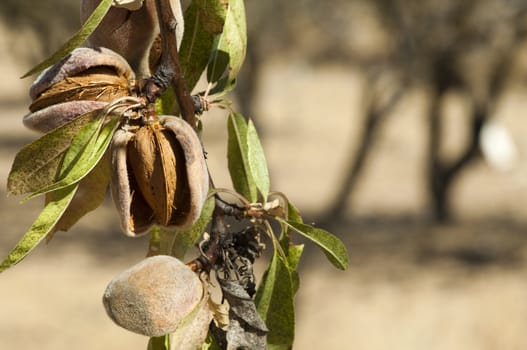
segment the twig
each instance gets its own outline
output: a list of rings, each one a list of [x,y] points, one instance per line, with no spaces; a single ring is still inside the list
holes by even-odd
[[[245,214],[244,210],[233,204],[228,203],[216,195],[215,198],[215,208],[212,216],[212,220],[210,238],[205,243],[202,255],[187,264],[193,271],[203,270],[209,272],[213,266],[217,264],[221,251],[222,245],[229,233],[227,224],[225,222],[225,216],[232,216],[239,220],[243,219]]]
[[[156,0],[156,8],[160,29],[162,54],[160,62],[156,72],[151,78],[147,80],[143,88],[143,91],[148,101],[152,103],[164,93],[171,83],[183,118],[194,128],[196,128],[195,108],[193,100],[187,89],[179,61],[177,45],[176,28],[178,24],[171,7],[169,0]]]

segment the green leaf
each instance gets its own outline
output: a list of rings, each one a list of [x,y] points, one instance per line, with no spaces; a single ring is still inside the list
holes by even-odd
[[[84,42],[98,26],[108,11],[112,4],[112,0],[102,0],[100,3],[82,26],[81,29],[53,54],[48,58],[36,66],[31,69],[20,78],[24,78],[40,72],[58,62],[65,57]]]
[[[218,34],[222,33],[225,21],[227,15],[227,11],[229,3],[229,0],[194,0],[193,2],[199,7],[200,11],[201,22],[203,23],[203,28],[209,33],[214,34]]]
[[[287,250],[287,259],[288,265],[291,270],[291,274],[293,287],[293,293],[295,296],[299,288],[300,283],[300,279],[297,270],[300,259],[304,249],[304,245],[302,244],[298,245],[294,245],[290,244]]]
[[[215,199],[213,195],[205,201],[199,220],[188,230],[174,232],[174,234],[171,243],[170,255],[171,255],[182,260],[189,249],[191,248],[199,241],[211,219],[215,206]]]
[[[224,94],[234,89],[236,77],[241,69],[246,54],[247,36],[245,13],[245,9],[243,0],[231,0],[228,7],[223,32],[217,40],[217,44],[210,63],[212,71],[208,76],[213,77],[222,76],[226,68],[228,74],[219,80],[217,85],[210,93],[215,94],[220,93]],[[228,67],[224,67],[223,63],[228,56]]]
[[[232,112],[228,118],[228,166],[234,189],[250,201],[255,203],[257,200],[257,189],[249,166],[247,138],[247,124],[242,115]]]
[[[270,180],[265,155],[253,122],[249,119],[247,130],[248,158],[249,167],[256,186],[260,192],[263,198],[263,202],[266,203],[270,188]]]
[[[177,107],[176,102],[176,96],[172,86],[168,86],[164,93],[162,94],[160,98],[156,99],[155,103],[155,110],[158,115],[169,115],[178,114],[175,112]]]
[[[292,246],[290,244],[291,240],[291,233],[294,229],[287,225],[287,220],[299,223],[303,223],[303,220],[300,214],[298,209],[286,198],[287,204],[287,210],[286,221],[280,220],[281,225],[282,229],[280,237],[280,243],[283,249],[286,251]],[[290,262],[290,266],[296,271],[296,265]]]
[[[32,192],[51,185],[56,181],[64,156],[71,144],[74,137],[85,125],[99,117],[100,109],[83,115],[64,125],[48,133],[32,143],[22,148],[15,157],[8,179],[7,186],[9,193],[16,195]]]
[[[335,236],[325,230],[313,227],[312,226],[290,220],[286,221],[280,219],[278,220],[285,223],[296,231],[312,241],[323,250],[329,261],[336,267],[342,270],[346,270],[349,266],[348,257],[346,249],[342,242]]]
[[[276,250],[269,266],[263,276],[255,297],[258,312],[269,329],[267,337],[267,341],[269,349],[274,350],[287,350],[291,348],[294,340],[294,327],[295,323],[294,306],[294,287],[291,272],[286,263]]]
[[[51,238],[53,233],[57,231],[67,231],[85,215],[99,207],[105,199],[106,190],[110,180],[110,156],[107,152],[104,157],[88,175],[79,182],[79,186],[76,194],[66,210],[62,216],[48,236]],[[48,202],[56,197],[56,192],[51,192],[46,194],[46,201]]]
[[[294,204],[289,201],[288,200],[287,207],[288,205],[287,216],[286,220],[298,223],[303,223],[303,220],[299,211]]]
[[[230,58],[228,52],[222,51],[215,49],[211,57],[211,61],[207,68],[207,81],[210,83],[215,83],[219,81],[223,77],[225,77],[229,64]],[[217,42],[220,38],[218,36],[215,41],[217,47]]]
[[[291,272],[294,294],[296,294],[299,288],[300,282],[299,274],[297,271],[299,262],[304,249],[304,244],[296,245],[291,243],[291,227],[287,225],[287,221],[282,220],[280,223],[282,227],[282,233],[280,239],[280,244],[286,255],[288,265],[292,272]],[[284,196],[288,206],[286,219],[295,222],[302,223],[303,221],[297,208]]]
[[[67,167],[67,171],[61,171],[62,177],[57,181],[51,185],[40,189],[34,192],[26,198],[29,199],[45,193],[66,187],[83,179],[97,164],[103,156],[111,141],[114,132],[119,122],[119,118],[113,117],[104,125],[100,131],[93,134],[87,145],[83,148],[79,147],[74,151],[72,151],[71,162]],[[80,147],[80,142],[76,143],[76,139],[84,141],[86,137],[85,133],[89,134],[93,132],[93,128],[98,127],[104,122],[105,118],[101,118],[91,122],[82,129],[75,137],[72,143]]]
[[[104,121],[102,109],[99,113],[99,118],[95,118],[87,123],[74,137],[64,156],[57,180],[63,179],[71,170],[76,164],[86,148],[90,146],[90,143],[95,143],[99,131]]]
[[[71,185],[71,186],[58,190],[55,195],[53,200],[46,204],[46,205],[34,223],[12,250],[0,265],[0,272],[1,272],[18,263],[27,256],[28,253],[35,248],[42,239],[51,231],[62,215],[71,201],[77,189],[78,185]]]
[[[155,337],[151,337],[149,340],[147,350],[170,350],[170,335],[163,335],[165,336]]]
[[[206,22],[212,12],[207,5],[209,3],[213,6],[221,1],[201,1],[193,1],[185,11],[184,17],[185,21],[185,30],[179,52],[180,62],[188,91],[192,91],[206,67],[209,60],[210,54],[213,46],[214,36],[212,32],[208,30]]]

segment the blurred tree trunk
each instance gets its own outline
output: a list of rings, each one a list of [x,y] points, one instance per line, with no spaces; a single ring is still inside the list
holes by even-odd
[[[435,220],[441,223],[448,221],[452,218],[450,197],[452,186],[455,180],[468,165],[477,158],[479,151],[479,138],[481,130],[488,116],[487,110],[481,106],[474,104],[470,118],[471,122],[470,132],[466,146],[457,159],[449,163],[441,159],[440,155],[440,151],[445,138],[441,136],[442,124],[442,118],[440,114],[442,102],[443,102],[444,92],[440,91],[433,96],[431,106],[429,121],[429,145],[428,182],[432,212]]]
[[[399,84],[397,88],[387,97],[383,100],[376,92],[378,88],[373,87],[379,83],[377,81],[384,72],[384,70],[375,77],[369,79],[365,91],[370,94],[365,111],[366,114],[364,120],[362,130],[358,147],[354,155],[351,149],[347,154],[350,154],[349,161],[345,171],[345,176],[337,190],[337,195],[328,208],[322,216],[322,222],[329,224],[330,221],[343,219],[349,207],[350,199],[354,191],[363,172],[365,166],[374,149],[378,131],[380,127],[400,100],[405,92],[404,83]],[[354,145],[350,144],[351,148]]]

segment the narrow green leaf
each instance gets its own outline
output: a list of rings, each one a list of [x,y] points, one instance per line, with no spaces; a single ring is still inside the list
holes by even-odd
[[[172,86],[169,86],[161,96],[155,102],[155,110],[158,115],[173,115],[177,114],[176,111],[177,107],[176,100],[176,96]]]
[[[100,131],[91,138],[89,142],[74,159],[63,177],[53,184],[34,192],[26,198],[29,199],[45,193],[66,187],[83,179],[97,164],[100,161],[109,145],[115,130],[119,122],[119,118],[114,117],[109,120]],[[90,133],[92,128],[84,128],[76,137],[83,138],[82,132]],[[103,118],[94,121],[91,123],[103,123]]]
[[[200,15],[203,26],[206,31],[212,34],[220,34],[223,30],[228,8],[229,0],[196,0],[192,1],[200,8]]]
[[[17,195],[36,191],[40,189],[51,185],[56,181],[64,156],[71,144],[74,137],[84,126],[99,117],[99,111],[94,111],[83,115],[64,125],[48,133],[32,143],[22,148],[15,157],[7,182],[7,186],[9,193]]]
[[[303,220],[297,208],[286,198],[287,204],[287,214],[285,218],[286,220],[280,220],[281,228],[280,243],[283,249],[287,251],[291,241],[291,232],[295,230],[288,225],[287,224],[287,220],[298,223],[303,223]],[[296,265],[291,265],[291,267],[296,270]]]
[[[295,296],[299,288],[300,283],[300,279],[297,270],[300,259],[304,249],[304,244],[296,245],[290,244],[287,250],[287,260],[290,270],[291,268],[291,273],[293,288],[293,293]]]
[[[67,42],[48,58],[25,73],[21,78],[24,78],[40,72],[58,62],[65,57],[84,42],[98,26],[110,8],[113,0],[102,0],[77,33],[72,36]]]
[[[88,147],[90,147],[90,143],[95,143],[99,131],[104,121],[103,111],[101,110],[98,118],[95,118],[87,123],[75,136],[65,154],[63,159],[57,180],[61,180],[68,174],[78,161],[84,150]]]
[[[215,201],[214,196],[209,197],[204,204],[199,220],[188,230],[174,232],[171,244],[171,255],[182,260],[189,249],[191,248],[199,241],[203,234],[212,217],[212,215],[215,205]]]
[[[299,211],[294,204],[289,201],[288,200],[287,206],[288,204],[287,216],[286,220],[298,223],[303,223],[303,220]]]
[[[287,260],[289,268],[294,271],[297,270],[299,262],[300,259],[304,249],[304,245],[302,244],[296,245],[292,244],[288,246],[287,253]]]
[[[207,67],[207,81],[210,83],[214,83],[218,82],[221,78],[225,78],[228,69],[230,58],[229,54],[227,52],[216,49],[214,49],[210,58],[210,62]],[[216,36],[213,46],[217,47],[219,42],[220,36]]]
[[[287,262],[291,272],[294,295],[297,293],[300,283],[300,279],[298,271],[297,272],[299,262],[304,249],[304,244],[296,245],[292,243],[291,234],[293,230],[290,226],[287,225],[287,222],[282,220],[280,223],[282,228],[282,232],[280,238],[280,244],[286,255]],[[302,223],[303,221],[298,210],[284,195],[284,198],[287,203],[287,213],[286,220]]]
[[[71,186],[58,190],[53,200],[46,204],[46,205],[34,223],[12,250],[0,265],[0,272],[1,272],[18,263],[27,256],[28,253],[35,248],[42,239],[50,232],[62,215],[71,201],[77,189],[78,185],[71,185]]]
[[[165,336],[155,337],[151,337],[149,340],[147,350],[170,350],[170,335],[163,335]]]
[[[192,91],[206,67],[209,60],[211,50],[212,50],[214,36],[212,32],[208,31],[204,19],[206,20],[209,13],[207,3],[218,3],[219,1],[201,1],[192,2],[185,11],[184,17],[185,21],[185,30],[179,52],[180,62],[188,91]]]
[[[323,250],[329,261],[336,267],[342,270],[348,269],[349,265],[348,257],[346,249],[343,243],[335,236],[325,230],[313,227],[312,226],[290,220],[286,221],[280,219],[278,220],[285,223],[296,231],[312,241]]]
[[[257,189],[249,167],[247,139],[247,124],[242,115],[232,112],[228,118],[228,166],[234,189],[242,195],[252,202],[256,202],[257,198]]]
[[[216,97],[220,97],[234,90],[237,85],[237,79],[235,78],[229,80],[225,77],[221,79],[218,82],[210,92],[210,95],[215,95]]]
[[[231,91],[235,84],[236,77],[241,69],[246,54],[247,36],[245,13],[245,9],[243,0],[230,0],[228,8],[223,31],[218,39],[215,51],[212,55],[212,61],[209,65],[213,71],[208,76],[214,77],[221,76],[225,70],[223,62],[228,61],[227,75],[219,80],[217,86],[210,92],[213,94],[221,93],[223,94]]]
[[[57,231],[67,231],[85,215],[99,207],[105,199],[106,190],[110,180],[110,156],[107,152],[104,157],[88,175],[79,182],[79,187],[73,199],[62,216],[48,236]],[[55,199],[57,192],[51,192],[46,194],[46,202]]]
[[[263,198],[262,202],[266,202],[270,189],[270,179],[265,156],[260,140],[253,122],[249,119],[247,130],[248,157],[249,167],[256,186],[260,192]]]
[[[291,272],[282,257],[281,257],[276,250],[270,264],[263,276],[255,297],[258,312],[269,329],[267,337],[267,341],[269,349],[274,350],[287,350],[291,348],[294,340],[294,327],[295,323],[294,306],[294,289]]]

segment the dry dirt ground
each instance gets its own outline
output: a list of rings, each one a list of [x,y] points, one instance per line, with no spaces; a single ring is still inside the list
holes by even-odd
[[[523,114],[527,106],[525,95],[511,94],[500,109],[499,117],[510,127],[520,152],[520,159],[515,169],[506,174],[497,172],[481,162],[468,170],[456,185],[455,196],[456,222],[438,228],[426,220],[423,173],[425,152],[424,119],[420,113],[422,100],[417,92],[386,125],[360,186],[352,201],[353,215],[331,227],[344,241],[350,253],[351,267],[346,273],[333,269],[318,250],[309,248],[301,263],[301,287],[297,299],[297,337],[295,349],[363,350],[432,349],[464,350],[527,349],[527,189],[526,184],[527,126]],[[41,245],[22,263],[0,275],[0,349],[56,350],[67,349],[146,349],[146,338],[121,330],[107,318],[101,302],[102,292],[111,277],[141,259],[146,251],[145,239],[127,239],[120,233],[112,204],[108,199],[104,206],[86,217],[70,232],[57,235],[49,245]],[[258,125],[265,136],[264,145],[272,174],[272,188],[286,193],[311,219],[329,203],[343,174],[344,163],[360,132],[360,76],[346,67],[311,67],[295,61],[269,62],[263,75],[258,102]],[[37,136],[21,127],[21,118],[26,113],[25,84],[16,79],[24,69],[13,64],[14,58],[0,55],[1,67],[9,67],[0,83],[2,94],[0,134],[0,255],[5,256],[38,214],[41,204],[38,199],[19,205],[19,198],[6,197],[5,186],[10,164],[17,150]],[[229,187],[225,169],[225,114],[214,113],[205,117],[205,141],[213,174],[218,185]],[[453,126],[449,135],[454,149],[464,142],[459,136],[462,126]]]

